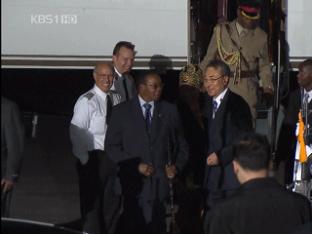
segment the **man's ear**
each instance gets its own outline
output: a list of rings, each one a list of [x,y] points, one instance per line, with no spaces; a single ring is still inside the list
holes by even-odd
[[[239,173],[240,167],[239,163],[235,160],[232,161],[233,165],[233,169],[235,174],[237,175]]]
[[[113,55],[112,58],[113,62],[115,63],[117,59],[117,55]]]
[[[228,85],[229,81],[229,76],[224,76],[223,80],[224,78],[224,84],[227,85]]]

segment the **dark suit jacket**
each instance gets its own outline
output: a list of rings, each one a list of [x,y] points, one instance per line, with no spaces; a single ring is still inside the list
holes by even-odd
[[[298,89],[290,93],[289,100],[286,110],[286,114],[285,116],[284,123],[295,126],[298,121],[298,115],[299,111],[301,108],[301,91],[302,90]],[[310,101],[308,105],[309,110],[312,110],[312,102]],[[308,120],[311,125],[312,123],[312,115],[310,114]]]
[[[118,75],[115,71],[114,74],[115,79],[114,83],[116,91],[121,97],[121,102],[123,102],[132,99],[136,94],[136,88],[135,83],[133,77],[129,74],[124,74],[122,78],[118,76]],[[125,81],[125,86],[124,84]]]
[[[289,94],[289,100],[286,109],[285,118],[281,127],[278,141],[277,156],[277,160],[280,161],[285,160],[286,164],[285,173],[285,183],[288,184],[292,182],[293,178],[293,170],[296,145],[297,141],[295,131],[296,133],[296,125],[298,122],[298,114],[301,108],[301,91],[302,90],[298,89]],[[308,114],[308,121],[311,127],[312,125],[312,113]],[[310,101],[308,107],[311,113],[312,108],[312,101]]]
[[[112,112],[111,121],[107,131],[105,146],[106,150],[110,158],[120,165],[120,171],[119,175],[121,180],[122,190],[124,196],[137,197],[142,207],[150,214],[152,203],[156,200],[163,201],[168,195],[169,189],[168,180],[165,174],[165,166],[169,163],[168,154],[168,148],[170,144],[175,147],[176,151],[173,162],[181,172],[188,158],[188,148],[183,136],[181,129],[180,119],[177,110],[173,105],[163,101],[155,102],[155,107],[152,119],[150,136],[146,129],[145,122],[138,98],[137,96],[129,101],[120,104],[114,107]],[[146,178],[138,172],[138,166],[140,162],[152,164],[156,171],[152,177]]]
[[[1,164],[2,178],[13,179],[12,176],[17,176],[19,173],[21,167],[24,142],[24,127],[21,120],[21,117],[18,106],[13,102],[3,97],[1,99]]]
[[[215,166],[206,166],[206,170],[204,186],[210,191],[223,190],[230,190],[240,186],[233,171],[232,160],[233,160],[232,151],[232,144],[241,131],[252,131],[252,118],[248,104],[238,95],[228,90],[223,99],[215,115],[214,120],[212,117],[212,104],[213,98],[206,95],[205,106],[203,114],[205,118],[204,122],[206,126],[207,140],[207,156],[214,152],[217,154],[219,161],[219,165]]]
[[[222,202],[216,205],[210,214],[210,221],[208,225],[210,231],[206,233],[230,234],[281,234],[292,233],[302,225],[311,221],[311,205],[307,198],[299,194],[291,192],[282,187],[272,178],[262,178],[251,180],[243,184],[233,196]]]

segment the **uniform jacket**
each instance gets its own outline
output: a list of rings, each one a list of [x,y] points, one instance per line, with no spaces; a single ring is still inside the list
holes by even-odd
[[[241,71],[256,71],[261,81],[263,87],[273,87],[272,80],[272,76],[270,68],[270,63],[268,54],[267,35],[263,30],[258,27],[253,30],[247,30],[246,35],[239,35],[237,29],[236,24],[237,20],[230,22],[226,22],[219,24],[215,27],[214,32],[208,47],[206,55],[200,64],[200,68],[204,70],[208,63],[212,60],[218,58],[218,53],[216,37],[216,28],[221,28],[221,38],[222,44],[226,51],[231,52],[237,51],[239,50],[241,54],[245,59],[241,59]],[[241,78],[239,84],[233,85],[233,78],[230,79],[229,86],[230,89],[244,98],[252,109],[257,101],[257,96],[258,78],[255,76],[248,78]],[[230,66],[232,73],[234,70],[234,66]]]
[[[272,178],[261,178],[248,181],[241,186],[233,196],[215,206],[211,213],[210,222],[208,225],[210,231],[207,233],[230,234],[259,234],[278,234],[297,233],[296,230],[300,228],[301,225],[312,221],[311,216],[311,205],[307,198],[299,194],[291,192],[282,187]]]
[[[24,127],[21,120],[21,116],[17,105],[13,102],[3,97],[1,99],[1,164],[2,178],[11,179],[19,174],[21,166],[23,153],[24,143]]]
[[[168,180],[165,174],[165,166],[169,163],[168,152],[168,148],[174,146],[176,150],[176,154],[172,157],[172,161],[181,172],[188,158],[188,147],[182,134],[180,121],[177,110],[173,105],[163,101],[156,102],[151,125],[151,132],[149,135],[146,129],[145,122],[138,97],[135,97],[129,101],[120,104],[113,108],[111,120],[107,133],[105,144],[106,149],[109,156],[114,161],[119,164],[120,168],[119,174],[122,187],[122,193],[126,196],[136,197],[143,208],[145,214],[151,214],[153,201],[157,200],[162,201],[168,196]],[[151,177],[146,178],[138,172],[138,166],[140,162],[152,164],[155,169],[155,174]]]
[[[232,153],[232,144],[233,142],[241,131],[250,131],[252,128],[252,120],[249,108],[246,102],[238,95],[228,90],[223,99],[215,115],[215,118],[212,118],[212,104],[213,98],[206,95],[205,107],[203,111],[204,119],[204,123],[206,127],[207,140],[207,156],[214,152],[217,154],[220,164],[216,166],[206,166],[206,169],[204,185],[207,189],[212,191],[223,190],[230,190],[239,186],[238,182],[232,168],[232,162],[233,158]]]

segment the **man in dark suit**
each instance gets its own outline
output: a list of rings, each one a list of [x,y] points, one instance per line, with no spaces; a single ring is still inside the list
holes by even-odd
[[[9,215],[10,202],[13,188],[19,176],[20,171],[22,162],[23,151],[24,145],[24,127],[22,123],[21,118],[20,112],[18,106],[13,102],[1,96],[1,175],[1,216],[5,216],[8,217]]]
[[[121,102],[129,100],[135,96],[136,92],[135,83],[133,77],[128,73],[131,71],[134,61],[135,53],[134,49],[135,45],[130,42],[124,41],[119,41],[115,46],[113,52],[113,57],[112,57],[114,69],[114,82],[111,90],[115,90],[121,97]]]
[[[300,88],[290,93],[289,98],[288,104],[286,109],[285,118],[283,122],[279,139],[278,150],[278,158],[279,162],[284,161],[285,163],[285,183],[289,184],[293,182],[293,173],[295,152],[296,142],[296,134],[295,136],[296,125],[298,121],[298,114],[301,109],[307,109],[307,119],[304,119],[306,130],[306,137],[305,142],[307,146],[307,155],[312,154],[312,59],[308,59],[299,64],[299,72],[297,76],[298,82]],[[303,107],[306,105],[307,108]]]
[[[160,77],[155,73],[149,73],[138,80],[138,96],[127,102],[122,103],[118,105],[113,109],[111,121],[108,129],[105,144],[109,157],[117,163],[120,168],[119,175],[124,197],[124,206],[123,221],[121,225],[120,233],[165,233],[165,202],[169,194],[169,179],[173,179],[183,168],[188,158],[188,148],[182,134],[180,121],[177,110],[172,104],[159,100],[162,92],[162,83]]]
[[[208,209],[213,206],[216,200],[222,199],[229,194],[233,190],[239,186],[239,184],[234,174],[231,162],[232,162],[233,158],[231,149],[233,141],[241,131],[252,131],[252,119],[249,107],[243,98],[232,92],[227,88],[230,75],[230,69],[224,62],[217,60],[213,60],[206,67],[203,77],[204,87],[207,93],[205,99],[204,118],[204,124],[206,125],[207,139],[207,150],[206,169],[204,182],[204,186],[207,192],[207,198],[206,203]]]
[[[217,204],[210,213],[210,218],[206,233],[230,234],[279,234],[296,233],[297,230],[305,229],[305,233],[312,233],[308,223],[311,223],[311,205],[307,198],[299,194],[287,190],[277,183],[274,178],[268,178],[270,159],[270,149],[268,141],[265,136],[253,133],[249,133],[241,136],[233,146],[233,161],[234,171],[241,185],[234,195],[221,203]]]

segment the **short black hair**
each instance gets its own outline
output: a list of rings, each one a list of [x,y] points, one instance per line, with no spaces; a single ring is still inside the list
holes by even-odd
[[[138,76],[137,80],[136,81],[137,86],[138,88],[141,84],[145,84],[146,82],[147,77],[152,76],[156,76],[160,78],[161,79],[160,75],[155,71],[153,70],[149,71],[147,71]]]
[[[126,41],[119,41],[115,46],[113,50],[113,55],[117,55],[119,51],[122,47],[124,47],[133,51],[134,51],[135,45],[130,42]]]
[[[300,69],[303,69],[305,67],[309,67],[309,69],[312,69],[312,59],[307,59],[305,60],[298,65],[299,70]]]
[[[263,135],[255,133],[250,132],[246,132],[241,134],[238,138],[238,140],[234,143],[233,148],[233,156],[234,160],[238,162],[242,168],[253,171],[258,171],[264,169],[268,169],[269,167],[271,157],[270,156],[270,146],[267,138]]]
[[[212,67],[216,69],[221,71],[222,74],[221,75],[230,77],[231,75],[231,71],[229,66],[224,62],[220,60],[214,60],[210,61],[206,67],[205,71],[210,67]]]

